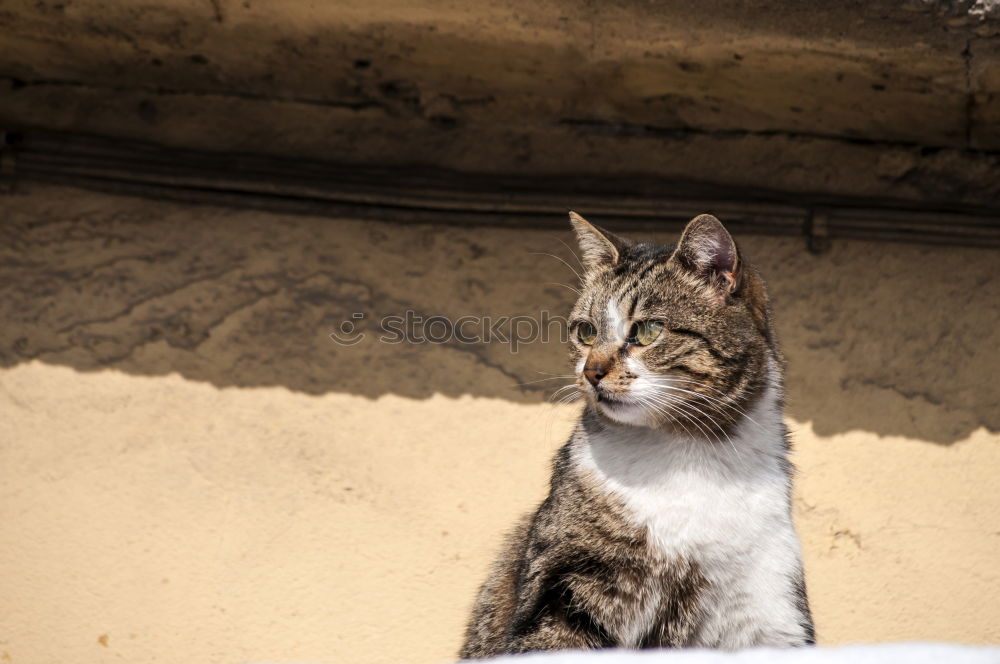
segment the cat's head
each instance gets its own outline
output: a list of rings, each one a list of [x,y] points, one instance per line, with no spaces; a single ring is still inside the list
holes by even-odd
[[[776,355],[769,319],[768,299],[762,280],[744,259],[729,233],[713,215],[700,215],[688,223],[676,247],[634,242],[609,233],[571,212],[570,218],[580,244],[584,269],[581,295],[571,314],[570,340],[578,387],[594,411],[604,419],[623,424],[656,428],[671,428],[697,436],[711,437],[736,425],[775,369],[769,359]]]

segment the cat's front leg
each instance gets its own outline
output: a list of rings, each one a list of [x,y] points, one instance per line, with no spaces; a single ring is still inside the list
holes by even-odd
[[[606,647],[599,634],[563,617],[552,615],[545,615],[536,621],[529,631],[511,636],[503,649],[503,654],[513,654],[537,651],[572,649],[589,649]]]

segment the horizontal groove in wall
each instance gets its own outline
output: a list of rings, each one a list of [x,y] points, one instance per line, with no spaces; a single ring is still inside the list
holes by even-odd
[[[894,202],[814,199],[795,193],[734,191],[705,184],[560,177],[503,176],[449,173],[426,168],[351,166],[255,156],[204,153],[93,137],[28,131],[12,145],[14,178],[81,186],[130,195],[285,212],[377,219],[403,222],[565,227],[565,212],[572,208],[616,230],[674,231],[696,214],[709,211],[721,217],[736,233],[816,236],[821,243],[846,238],[1000,248],[1000,210],[929,210]]]

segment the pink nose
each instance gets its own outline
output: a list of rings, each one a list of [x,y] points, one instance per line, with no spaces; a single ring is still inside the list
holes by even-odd
[[[590,367],[585,367],[583,373],[590,384],[596,387],[600,380],[607,375],[607,368],[603,364]]]

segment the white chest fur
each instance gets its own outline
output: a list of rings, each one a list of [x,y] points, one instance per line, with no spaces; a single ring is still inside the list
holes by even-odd
[[[578,437],[574,450],[575,458],[607,491],[622,500],[635,524],[646,529],[655,556],[694,563],[709,586],[699,601],[703,619],[694,645],[735,648],[752,645],[787,645],[805,639],[796,598],[796,584],[801,571],[801,553],[789,510],[789,481],[780,459],[785,455],[778,388],[770,385],[746,418],[723,444],[667,435],[647,428],[611,425],[600,433]],[[654,617],[652,610],[648,616],[640,616],[623,639],[638,639]]]

